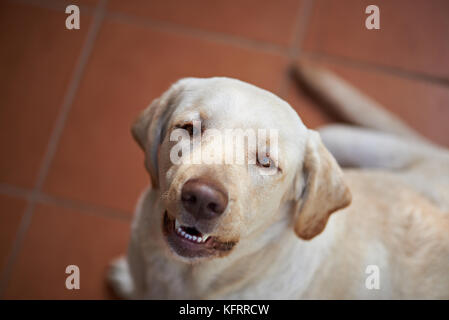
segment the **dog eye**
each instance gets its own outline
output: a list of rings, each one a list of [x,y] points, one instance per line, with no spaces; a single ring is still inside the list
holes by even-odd
[[[192,123],[185,123],[183,124],[177,125],[174,127],[181,129],[186,130],[190,136],[196,135],[198,132],[197,128],[194,127]]]
[[[273,165],[273,161],[271,160],[269,156],[265,155],[266,156],[258,157],[257,158],[257,165],[261,167],[268,168],[269,168]]]
[[[188,131],[189,135],[192,136],[194,132],[194,128],[192,124],[188,123],[189,124],[184,124],[181,128],[187,131]]]

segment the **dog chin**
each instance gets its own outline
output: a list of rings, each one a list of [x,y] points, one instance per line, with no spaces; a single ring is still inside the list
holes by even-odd
[[[182,225],[166,211],[165,212],[163,217],[162,228],[164,237],[167,242],[170,249],[173,253],[183,261],[188,262],[195,262],[228,255],[236,245],[237,241],[222,241],[216,236],[202,233],[194,228]]]

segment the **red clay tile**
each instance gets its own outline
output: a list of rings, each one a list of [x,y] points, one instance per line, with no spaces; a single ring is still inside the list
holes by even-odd
[[[105,271],[111,260],[126,252],[129,234],[129,222],[121,220],[92,215],[92,214],[55,206],[39,205],[34,213],[30,227],[12,273],[5,295],[6,299],[102,299],[111,297],[105,278]],[[65,272],[67,265],[77,265],[80,270],[80,290],[69,290],[64,286],[67,275]]]
[[[83,42],[87,29],[89,18],[80,18],[86,27],[76,31],[70,31],[65,28],[65,16],[63,12],[21,4],[13,4],[2,0],[0,7],[0,65],[2,72],[0,83],[0,126],[3,133],[0,137],[0,147],[2,154],[0,161],[0,181],[25,187],[31,187],[34,183],[35,178],[43,157],[50,135]]]
[[[160,95],[173,82],[182,77],[189,76],[207,77],[214,76],[231,76],[254,83],[268,89],[276,91],[286,64],[286,60],[278,56],[174,34],[136,26],[109,21],[104,24],[101,30],[77,98],[72,109],[53,164],[44,188],[47,193],[129,211],[133,209],[139,193],[149,181],[143,165],[143,154],[131,137],[130,126],[140,111],[153,99]]]
[[[397,115],[407,123],[425,136],[442,145],[449,146],[449,128],[447,125],[447,119],[449,119],[449,88],[443,86],[422,81],[409,79],[388,74],[381,72],[350,67],[324,61],[315,60],[314,62],[320,64],[336,73],[360,90],[380,103],[386,108]]]
[[[110,10],[137,16],[146,17],[156,20],[169,22],[210,31],[232,34],[232,35],[270,42],[286,46],[290,44],[294,35],[295,26],[301,4],[300,0],[265,1],[257,0],[241,0],[237,2],[201,0],[182,1],[174,0],[157,0],[153,1],[139,0],[124,1],[120,0],[111,0],[109,6]]]
[[[442,77],[449,77],[449,21],[448,17],[449,7],[449,1],[445,0],[419,1],[397,0],[393,1],[385,0],[372,1],[368,0],[347,0],[343,1],[317,0],[315,5],[309,30],[305,43],[305,50],[327,53],[409,70]],[[380,10],[380,30],[366,30],[365,25],[366,16],[365,8],[372,4],[376,4]]]
[[[0,274],[2,274],[7,261],[7,259],[11,251],[13,243],[16,237],[17,232],[22,216],[26,206],[26,201],[8,196],[0,195],[0,265]]]

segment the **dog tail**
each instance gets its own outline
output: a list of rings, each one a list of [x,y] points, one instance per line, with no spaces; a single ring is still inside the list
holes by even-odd
[[[361,126],[409,138],[417,139],[423,141],[428,141],[426,139],[393,114],[385,109],[378,103],[358,90],[336,75],[320,67],[307,63],[300,63],[291,69],[291,73],[293,77],[301,86],[305,91],[315,99],[322,103],[341,119],[348,122]]]

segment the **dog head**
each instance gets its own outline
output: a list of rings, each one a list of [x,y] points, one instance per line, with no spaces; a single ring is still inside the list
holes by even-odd
[[[310,239],[322,232],[331,213],[348,205],[351,198],[338,165],[322,143],[317,133],[305,127],[296,113],[286,102],[269,92],[238,80],[226,78],[211,78],[207,79],[185,78],[176,83],[142,113],[132,128],[133,136],[145,152],[145,165],[150,175],[153,188],[159,189],[164,210],[155,214],[160,215],[161,226],[167,245],[176,256],[189,261],[229,255],[240,241],[268,231],[273,221],[282,218],[293,219],[293,229],[301,239]],[[278,217],[287,203],[292,208],[290,217]]]

